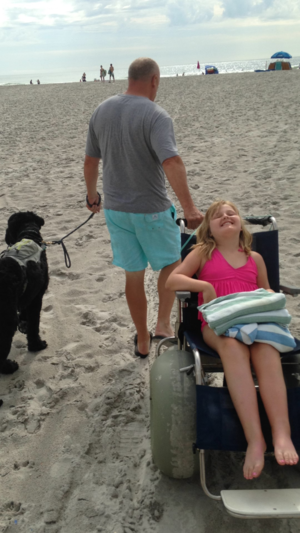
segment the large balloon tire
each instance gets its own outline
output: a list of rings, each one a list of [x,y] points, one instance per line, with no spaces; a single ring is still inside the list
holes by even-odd
[[[155,361],[150,372],[150,420],[151,442],[153,461],[160,471],[169,477],[181,479],[192,477],[197,468],[196,459],[193,449],[193,444],[196,440],[196,386],[193,374],[181,373],[180,369],[194,364],[194,358],[191,352],[183,351],[173,346],[162,353]]]

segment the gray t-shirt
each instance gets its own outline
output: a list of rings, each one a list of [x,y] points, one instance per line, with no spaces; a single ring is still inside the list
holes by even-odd
[[[86,155],[103,159],[103,178],[104,208],[119,211],[134,213],[153,213],[167,210],[172,204],[167,194],[165,183],[165,177],[162,165],[164,160],[178,155],[172,121],[167,112],[146,97],[122,94],[112,97],[100,104],[92,116],[90,121],[86,147]]]

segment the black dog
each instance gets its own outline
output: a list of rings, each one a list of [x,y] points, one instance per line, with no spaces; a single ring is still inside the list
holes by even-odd
[[[27,334],[28,350],[35,352],[47,348],[47,342],[40,339],[39,332],[40,314],[42,306],[42,298],[48,286],[49,280],[47,258],[44,248],[38,260],[28,260],[24,265],[20,263],[6,252],[0,260],[0,373],[10,374],[16,371],[19,366],[16,362],[8,359],[13,337],[18,327],[21,332]],[[5,238],[6,243],[10,246],[25,239],[33,241],[42,247],[42,237],[39,229],[44,225],[44,219],[31,212],[19,212],[14,214],[9,218]]]

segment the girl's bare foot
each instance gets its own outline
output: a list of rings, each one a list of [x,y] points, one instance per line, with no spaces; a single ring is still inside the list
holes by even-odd
[[[243,469],[244,477],[249,480],[256,478],[260,475],[262,470],[264,466],[264,454],[266,449],[266,445],[264,441],[258,442],[257,441],[248,444],[245,461]]]
[[[275,457],[279,465],[294,465],[298,463],[299,457],[296,451],[289,435],[284,434],[280,435],[277,435],[275,439],[273,436],[273,441]]]

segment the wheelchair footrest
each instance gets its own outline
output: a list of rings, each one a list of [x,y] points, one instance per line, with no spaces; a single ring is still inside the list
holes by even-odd
[[[221,491],[222,500],[227,511],[233,516],[239,518],[257,518],[261,519],[266,518],[300,518],[300,489],[292,488],[294,489],[278,489],[256,490],[225,490]]]

